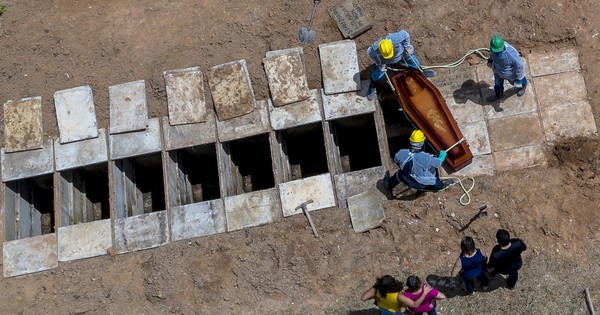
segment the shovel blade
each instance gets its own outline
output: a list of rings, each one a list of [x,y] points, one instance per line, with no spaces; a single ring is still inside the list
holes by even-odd
[[[307,28],[303,27],[301,28],[300,29],[298,35],[299,40],[302,44],[306,45],[315,40],[316,36],[316,31],[312,30],[308,30]]]

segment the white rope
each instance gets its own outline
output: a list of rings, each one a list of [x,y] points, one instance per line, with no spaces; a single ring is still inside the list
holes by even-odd
[[[471,203],[471,199],[470,192],[474,189],[475,183],[475,181],[473,177],[466,177],[462,178],[462,179],[458,177],[449,176],[447,177],[440,177],[440,180],[449,179],[453,179],[457,181],[463,191],[463,195],[459,198],[459,203],[464,206],[468,205]],[[471,180],[471,184],[469,188],[467,189],[463,183],[463,181],[468,179]],[[445,190],[451,186],[449,186],[443,189],[444,190]],[[465,200],[466,197],[466,202]]]
[[[482,53],[485,52],[490,52],[489,48],[476,48],[478,49],[474,49],[470,50],[463,56],[456,61],[449,64],[443,65],[423,66],[422,64],[421,68],[423,69],[444,68],[451,68],[456,67],[464,62],[469,55],[475,54],[482,58],[482,59],[486,60],[489,58]]]

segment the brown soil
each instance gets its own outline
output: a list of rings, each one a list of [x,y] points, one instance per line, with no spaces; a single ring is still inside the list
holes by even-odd
[[[359,295],[380,275],[388,273],[402,278],[413,273],[432,278],[449,274],[462,235],[472,235],[478,244],[490,251],[496,229],[503,226],[529,244],[521,279],[516,290],[497,289],[503,280],[496,278],[490,292],[467,297],[449,292],[450,299],[439,304],[444,314],[520,314],[524,313],[586,314],[582,290],[592,287],[592,298],[600,305],[599,263],[600,223],[597,212],[600,183],[600,146],[597,139],[576,139],[547,149],[550,165],[477,178],[472,203],[466,207],[458,205],[459,190],[454,188],[442,193],[429,193],[414,200],[393,200],[385,203],[387,219],[383,227],[358,235],[352,231],[347,210],[333,209],[313,213],[321,238],[313,238],[305,218],[297,215],[267,226],[169,244],[157,249],[116,256],[108,256],[62,264],[55,270],[27,276],[0,280],[2,314],[242,314],[372,314],[370,303],[359,302]],[[92,85],[99,127],[108,127],[108,86],[144,78],[149,86],[149,113],[153,118],[167,115],[163,71],[199,65],[202,69],[235,60],[246,59],[257,99],[269,96],[261,61],[266,51],[298,46],[297,30],[308,23],[312,1],[205,0],[151,1],[4,0],[8,10],[0,17],[0,102],[42,95],[45,132],[55,139],[58,135],[52,98],[55,91],[87,84]],[[486,47],[491,34],[499,32],[524,54],[570,47],[578,49],[589,98],[597,122],[600,117],[600,3],[596,0],[484,1],[425,1],[359,0],[375,27],[356,39],[362,68],[370,65],[364,51],[378,36],[404,28],[410,32],[418,54],[425,65],[452,62],[471,48]],[[304,49],[310,88],[321,86],[317,44],[342,39],[337,27],[324,11],[342,0],[321,2],[314,25],[318,39]],[[476,221],[463,233],[456,232],[475,214],[480,204],[487,204],[489,215]]]

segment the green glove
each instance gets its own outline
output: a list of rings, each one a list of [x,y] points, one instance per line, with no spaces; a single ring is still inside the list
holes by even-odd
[[[444,162],[445,159],[447,155],[447,152],[445,150],[441,150],[443,151],[440,151],[438,159],[443,162]]]

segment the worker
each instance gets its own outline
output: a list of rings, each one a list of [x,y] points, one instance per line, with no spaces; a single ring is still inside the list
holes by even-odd
[[[396,33],[389,33],[386,37],[378,39],[374,44],[367,49],[367,54],[374,63],[376,67],[371,77],[370,85],[367,96],[369,100],[373,100],[375,95],[375,88],[376,82],[380,80],[384,75],[386,65],[394,65],[398,64],[399,66],[406,67],[422,71],[420,61],[414,53],[414,48],[410,42],[410,36],[407,31],[402,30]],[[424,75],[430,77],[435,76],[435,71],[431,70],[423,70]]]
[[[496,237],[498,244],[492,249],[489,260],[487,265],[488,271],[492,276],[499,273],[507,276],[507,288],[513,290],[518,280],[518,270],[522,267],[523,261],[522,263],[521,253],[527,249],[526,244],[519,238],[511,238],[509,232],[503,229],[498,229],[496,235]]]
[[[430,294],[432,287],[428,285],[423,286],[424,293],[417,298],[413,300],[403,294],[404,284],[400,281],[396,280],[392,275],[385,275],[377,278],[375,284],[364,292],[361,297],[361,301],[375,300],[375,303],[379,309],[381,315],[402,315],[405,310],[405,306],[416,308],[420,306],[423,302]]]
[[[442,164],[447,155],[446,151],[441,150],[438,157],[423,151],[423,149],[426,138],[424,134],[421,130],[414,130],[409,138],[411,149],[402,149],[397,152],[394,157],[394,161],[401,167],[392,177],[388,179],[387,188],[390,192],[401,181],[409,187],[419,190],[428,190],[437,191],[442,189],[453,183],[450,179],[444,183],[440,180],[437,170]]]
[[[506,80],[512,85],[518,88],[516,95],[521,97],[525,93],[527,82],[525,75],[525,69],[523,63],[517,50],[503,39],[500,35],[493,35],[490,41],[490,56],[488,59],[487,64],[492,70],[494,74],[494,89],[495,95],[486,100],[491,103],[504,98],[504,81]]]

